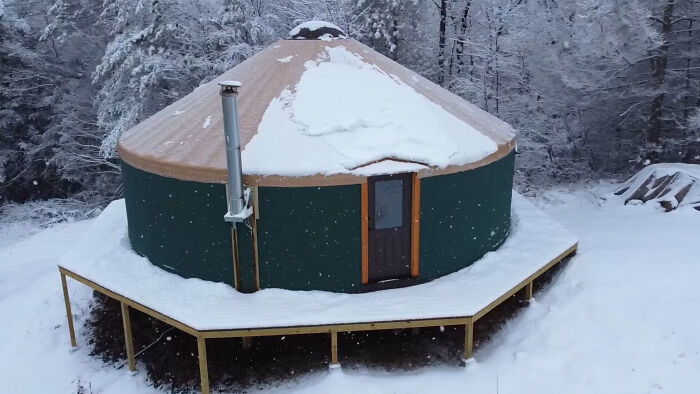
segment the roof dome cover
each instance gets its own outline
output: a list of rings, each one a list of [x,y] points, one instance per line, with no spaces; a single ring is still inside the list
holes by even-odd
[[[322,39],[343,38],[347,37],[346,33],[336,25],[325,21],[307,21],[290,30],[288,39],[294,39],[311,40]]]

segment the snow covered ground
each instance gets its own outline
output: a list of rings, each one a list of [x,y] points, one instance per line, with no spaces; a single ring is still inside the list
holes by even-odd
[[[342,392],[355,393],[415,392],[534,393],[697,393],[700,385],[700,296],[696,285],[700,277],[700,212],[689,209],[664,213],[647,206],[623,206],[617,201],[602,202],[598,197],[613,190],[615,185],[580,185],[570,190],[550,191],[536,203],[579,236],[579,253],[547,289],[536,295],[536,301],[525,309],[485,346],[476,351],[477,362],[464,368],[430,367],[411,372],[393,373],[372,370],[323,372],[305,376],[293,382],[272,383],[268,390],[310,393]],[[0,229],[0,315],[3,319],[0,340],[0,392],[25,393],[76,393],[80,386],[101,393],[149,393],[158,391],[148,387],[143,373],[134,377],[89,357],[84,337],[79,337],[80,349],[70,353],[58,272],[55,265],[58,257],[89,225],[89,221],[57,225],[30,235]],[[89,288],[73,284],[71,294],[79,330],[88,313]]]

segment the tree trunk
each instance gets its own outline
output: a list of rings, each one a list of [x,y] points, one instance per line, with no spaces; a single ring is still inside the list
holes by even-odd
[[[398,61],[399,31],[399,27],[398,16],[395,8],[392,11],[392,20],[391,37],[390,42],[393,47],[391,51],[391,59],[397,61]]]
[[[444,60],[445,53],[446,33],[447,11],[447,0],[441,0],[440,7],[439,39],[438,54],[438,83],[441,84],[444,82],[444,68],[445,58]]]
[[[664,85],[666,74],[668,61],[669,43],[671,37],[673,9],[676,0],[666,0],[666,5],[664,6],[662,24],[661,28],[663,41],[657,52],[657,55],[651,59],[652,65],[652,74],[654,81],[654,87],[657,93],[652,101],[650,113],[650,125],[647,137],[647,142],[658,144],[660,139],[664,96]]]
[[[685,79],[686,77],[686,91],[684,99],[684,110],[683,115],[684,121],[688,119],[690,115],[691,105],[691,64],[692,57],[688,55],[686,62]],[[690,19],[688,29],[688,53],[693,53],[693,24],[694,20]],[[695,6],[695,0],[691,3]]]
[[[471,2],[471,0],[468,0],[465,5],[460,19],[460,27],[456,50],[457,70],[457,74],[460,75],[462,74],[464,66],[463,54],[464,50],[464,42],[466,39],[466,32],[468,25],[468,19]]]

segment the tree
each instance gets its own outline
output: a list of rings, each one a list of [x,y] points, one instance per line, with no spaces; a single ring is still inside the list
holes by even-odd
[[[210,79],[250,56],[270,41],[273,33],[260,14],[260,3],[231,0],[225,2],[221,8],[202,1],[168,0],[140,0],[135,3],[131,0],[107,0],[98,23],[114,37],[106,46],[105,53],[93,74],[93,81],[102,86],[96,97],[98,125],[105,133],[101,151],[105,157],[113,157],[119,136],[125,131],[166,105]]]
[[[663,15],[660,21],[661,27],[661,43],[658,47],[653,49],[651,59],[652,68],[653,88],[656,92],[651,104],[650,112],[649,129],[647,136],[647,142],[658,144],[661,136],[662,108],[665,95],[664,88],[664,83],[666,79],[667,70],[673,20],[673,8],[676,0],[666,0],[663,10]]]
[[[62,67],[59,77],[62,84],[55,90],[56,96],[53,105],[55,115],[51,123],[47,125],[44,135],[57,146],[48,161],[56,167],[62,178],[82,185],[79,195],[83,200],[111,200],[119,195],[119,164],[112,158],[103,156],[100,151],[103,136],[97,124],[97,111],[93,104],[93,93],[94,89],[90,75],[100,59],[94,55],[102,52],[107,41],[94,26],[99,17],[99,9],[93,8],[91,0],[56,0],[46,14],[48,22],[39,39],[51,47],[56,60]]]
[[[363,33],[361,39],[374,49],[395,60],[397,59],[398,50],[401,38],[399,29],[403,28],[401,19],[402,5],[397,0],[367,2],[360,0],[358,3],[359,13],[365,15],[364,20]]]
[[[448,2],[445,0],[441,0],[439,7],[439,13],[438,56],[437,55],[438,63],[438,83],[442,84],[444,81],[445,57],[445,50],[447,30],[447,14]]]
[[[435,48],[432,44],[433,33],[431,24],[433,16],[430,3],[419,0],[356,0],[356,5],[352,12],[352,20],[359,22],[359,28],[352,36],[386,56],[404,65],[429,77],[436,74],[436,65],[434,59]]]
[[[45,130],[54,120],[56,115],[54,105],[60,94],[59,90],[62,83],[61,75],[65,70],[55,57],[55,53],[38,40],[42,10],[41,3],[6,2],[0,1],[0,124],[2,128],[0,135],[0,199],[21,202],[36,198],[65,197],[79,189],[79,185],[62,178],[59,170],[51,160],[53,154],[60,146]]]

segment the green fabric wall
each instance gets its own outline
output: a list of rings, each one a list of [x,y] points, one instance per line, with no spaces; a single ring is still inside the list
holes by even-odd
[[[160,176],[142,171],[122,162],[122,178],[127,211],[129,236],[132,248],[138,253],[147,257],[154,264],[168,271],[187,277],[196,277],[207,280],[234,285],[233,263],[230,224],[225,222],[223,216],[226,211],[225,185],[184,181]],[[252,246],[249,230],[239,224],[239,255],[252,266]],[[244,289],[253,290],[252,269],[248,269],[249,276],[241,276]]]
[[[259,187],[260,218],[258,222],[259,262],[261,288],[284,288],[298,290],[323,290],[341,292],[355,292],[361,290],[361,185],[288,188],[272,187]]]
[[[241,223],[237,225],[238,248],[240,279],[240,286],[239,290],[243,292],[250,293],[256,291],[253,242],[251,228],[245,223]]]
[[[496,249],[506,240],[510,227],[511,196],[514,162],[514,152],[494,163],[469,171],[453,174],[425,178],[421,179],[420,257],[420,269],[419,278],[426,280],[433,279],[456,271],[469,265],[480,258],[486,253]]]
[[[261,186],[258,190],[259,212],[258,231],[260,288],[284,288],[298,290],[323,290],[341,292],[361,292],[361,185],[343,186],[287,188]],[[148,173],[122,163],[122,174],[132,248],[158,266],[182,276],[234,284],[230,225],[222,219],[226,209],[225,185],[176,180]],[[489,251],[496,249],[506,239],[510,225],[510,209],[514,157],[513,152],[502,160],[471,171],[421,179],[420,267],[419,280],[430,280],[466,267]],[[245,224],[238,224],[241,291],[254,291],[253,247],[250,230]]]

